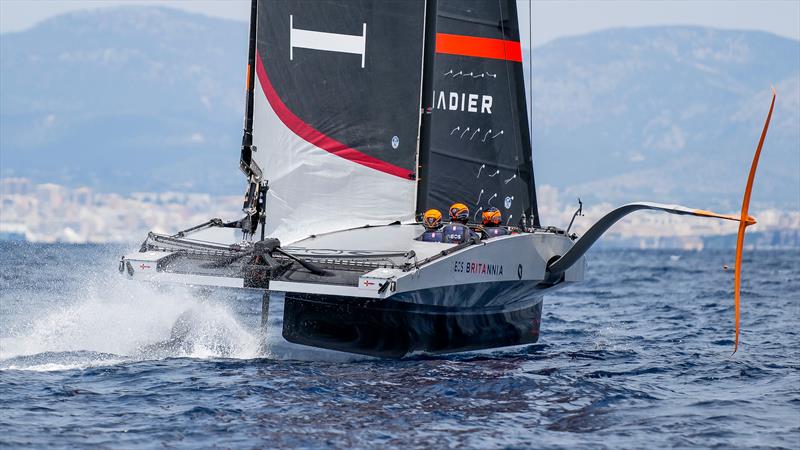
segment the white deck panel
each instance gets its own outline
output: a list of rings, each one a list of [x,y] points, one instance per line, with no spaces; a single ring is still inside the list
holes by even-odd
[[[312,250],[329,250],[333,252],[350,252],[354,253],[359,251],[368,252],[407,252],[413,249],[419,260],[427,258],[455,245],[414,240],[424,232],[424,227],[418,224],[404,224],[398,225],[380,226],[339,231],[304,239],[287,246],[287,250],[302,253],[319,253]]]

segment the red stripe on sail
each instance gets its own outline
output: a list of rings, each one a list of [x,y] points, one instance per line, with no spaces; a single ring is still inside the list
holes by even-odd
[[[295,115],[282,101],[269,80],[260,55],[256,51],[256,72],[263,91],[271,107],[282,122],[293,132],[311,144],[339,157],[376,170],[408,180],[413,179],[413,173],[406,169],[381,160],[358,151],[320,132]]]
[[[487,38],[471,36],[437,33],[435,49],[436,53],[457,55],[473,57],[504,60],[518,62],[522,62],[522,54],[520,42],[500,39]]]

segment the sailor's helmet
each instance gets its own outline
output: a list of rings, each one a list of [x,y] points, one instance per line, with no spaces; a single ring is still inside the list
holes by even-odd
[[[458,222],[466,223],[469,219],[469,208],[465,204],[461,203],[455,203],[450,207],[449,212],[451,221]]]
[[[501,224],[502,218],[501,212],[495,207],[491,207],[482,213],[482,221],[484,225],[491,226],[497,226]]]
[[[423,218],[423,225],[428,229],[434,229],[438,228],[441,224],[442,220],[442,215],[440,211],[436,209],[429,209],[424,213]]]

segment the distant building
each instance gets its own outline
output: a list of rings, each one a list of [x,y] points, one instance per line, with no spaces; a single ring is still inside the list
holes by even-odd
[[[71,203],[78,206],[91,206],[93,202],[93,192],[90,188],[86,187],[83,187],[75,189],[71,192]]]
[[[3,196],[14,195],[26,195],[30,193],[32,184],[30,180],[26,178],[3,178],[0,182],[0,192]]]
[[[142,203],[153,204],[157,204],[159,200],[159,194],[150,192],[135,192],[131,194],[131,198],[137,201]]]
[[[68,197],[66,188],[60,185],[49,183],[36,185],[36,196],[40,203],[40,207],[49,208],[60,208]]]

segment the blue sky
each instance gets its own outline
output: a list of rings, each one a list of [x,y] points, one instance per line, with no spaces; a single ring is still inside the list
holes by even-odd
[[[529,5],[533,19],[533,45],[538,46],[556,38],[584,33],[614,27],[630,27],[654,25],[698,25],[718,28],[760,30],[800,40],[800,0],[767,0],[761,1],[741,0],[549,0],[518,0],[522,28],[526,30]],[[249,16],[249,0],[36,0],[0,0],[0,32],[10,32],[23,30],[49,17],[75,10],[104,7],[123,4],[163,5],[213,16],[247,21]],[[527,31],[522,39],[527,42]]]

